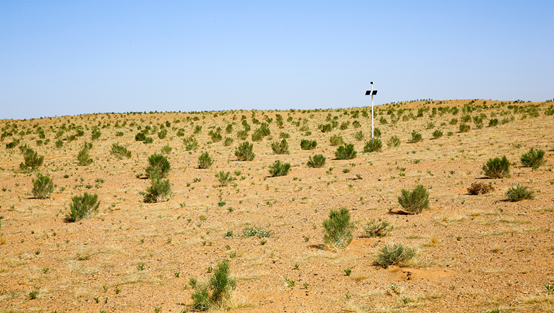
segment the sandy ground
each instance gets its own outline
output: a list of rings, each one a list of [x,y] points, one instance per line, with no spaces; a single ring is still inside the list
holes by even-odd
[[[36,174],[18,169],[23,157],[19,148],[6,149],[13,136],[4,137],[0,150],[0,312],[193,312],[189,279],[208,280],[219,260],[228,259],[238,286],[224,305],[211,311],[254,312],[496,312],[554,312],[554,291],[544,286],[554,285],[554,172],[554,116],[544,114],[550,103],[510,103],[476,100],[470,116],[486,115],[483,128],[478,130],[472,120],[470,132],[459,133],[463,107],[469,100],[400,103],[378,107],[375,125],[382,131],[383,152],[362,153],[371,132],[371,120],[361,114],[369,108],[308,111],[244,111],[189,113],[101,114],[0,122],[4,132],[13,132],[12,124],[18,124],[14,136],[46,158],[38,171],[53,178],[56,188],[49,200],[33,199],[32,180]],[[144,177],[148,156],[170,145],[172,197],[168,202],[145,204],[141,193],[151,184]],[[331,211],[347,207],[356,226],[352,243],[344,250],[329,250],[324,246],[322,224]],[[271,135],[254,144],[255,160],[238,162],[233,152],[241,142],[236,136],[243,114],[252,128],[247,139],[261,125],[252,123],[253,114],[262,123],[267,114]],[[420,183],[430,191],[430,208],[417,215],[395,214],[402,189],[412,189]],[[98,215],[75,223],[65,222],[71,198],[85,192],[98,194],[101,203]],[[418,255],[407,264],[385,268],[375,265],[380,250],[388,243],[401,243],[416,249]],[[481,168],[488,159],[505,155],[512,162],[510,178],[485,179]],[[392,123],[388,108],[407,109],[402,115],[417,114],[417,108],[459,107],[459,114],[432,115],[429,109],[421,117]],[[329,137],[340,134],[346,142],[354,144],[358,154],[353,160],[335,160]],[[390,222],[395,228],[383,238],[363,238],[363,225],[372,218]],[[138,126],[159,126],[171,122],[165,140],[152,133],[153,144],[135,141]],[[532,147],[545,150],[547,162],[537,170],[521,167],[520,157]],[[83,127],[85,135],[56,149],[56,132],[63,124]],[[516,202],[506,202],[505,191],[516,182],[534,190],[535,199]],[[178,130],[189,136],[197,125],[202,126],[196,151],[186,151]],[[289,155],[275,155],[270,147],[282,131],[289,134]],[[76,156],[85,141],[93,143],[90,166],[78,166]],[[471,196],[466,189],[474,182],[492,183],[496,190],[486,195]],[[270,178],[269,167],[276,160],[292,164],[289,175]],[[346,129],[322,133],[318,128],[330,114],[340,124],[350,122]],[[109,154],[113,143],[119,143],[132,151],[132,158],[120,160]],[[265,238],[242,236],[244,228],[256,226],[273,233]],[[324,168],[308,168],[306,163],[313,154],[322,154],[328,158]],[[235,141],[227,147],[223,141],[212,143],[208,131],[221,127],[221,134]],[[220,171],[230,171],[237,180],[222,188],[215,175]],[[198,169],[198,157],[206,150],[215,162],[209,169]],[[507,106],[530,107],[536,105],[539,115],[511,110]],[[317,140],[315,150],[300,150],[301,139]],[[487,128],[491,115],[511,122]],[[48,144],[38,145],[37,127],[44,129]],[[389,148],[386,143],[392,135],[402,140],[398,148]],[[409,143],[413,129],[424,135],[420,143]],[[91,128],[96,124],[102,134],[98,140],[91,141]],[[282,129],[275,123],[277,113],[285,119]],[[444,137],[431,139],[435,129],[444,131]],[[233,132],[227,135],[224,128],[234,121]],[[353,137],[360,130],[366,137],[360,141]],[[61,138],[74,134],[76,130],[67,130]],[[458,124],[449,125],[451,118],[458,118]],[[348,113],[359,110],[357,119]],[[384,116],[389,124],[378,122]],[[34,300],[29,294],[38,291]]]

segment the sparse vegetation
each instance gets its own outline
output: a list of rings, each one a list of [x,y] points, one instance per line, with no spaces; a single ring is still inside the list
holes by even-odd
[[[131,152],[126,148],[116,143],[112,144],[111,154],[118,158],[118,159],[129,158],[131,157]]]
[[[379,250],[377,264],[386,268],[391,265],[404,265],[404,263],[413,258],[416,254],[415,249],[406,246],[402,244],[390,243],[385,246]]]
[[[499,158],[490,159],[483,165],[482,169],[487,177],[492,178],[498,178],[509,177],[510,173],[510,163],[504,155],[501,159]]]
[[[318,143],[314,140],[308,140],[302,139],[300,145],[302,150],[311,150],[316,148],[317,144]]]
[[[387,144],[389,148],[398,147],[400,144],[401,143],[399,138],[396,136],[392,136],[387,142]]]
[[[389,223],[385,221],[380,221],[382,220],[376,221],[375,219],[371,219],[363,225],[363,228],[364,232],[363,237],[371,238],[374,237],[383,237],[387,235],[393,228],[393,226]]]
[[[152,177],[156,176],[160,178],[165,178],[168,174],[171,169],[171,165],[165,156],[161,154],[153,153],[148,159],[149,166],[145,169],[147,177]]]
[[[52,180],[49,176],[38,173],[37,175],[37,179],[32,179],[33,185],[33,191],[32,189],[33,194],[36,199],[44,199],[49,198],[50,194],[54,191],[54,185]]]
[[[354,148],[354,144],[345,144],[342,146],[338,147],[335,153],[335,155],[336,159],[341,160],[346,160],[353,159],[356,157],[357,153]]]
[[[325,220],[322,225],[323,225],[325,231],[324,238],[325,243],[335,247],[343,249],[347,247],[351,242],[353,238],[352,236],[352,232],[354,228],[354,224],[350,222],[350,212],[346,208],[342,208],[339,210],[331,210],[329,214],[329,219]]]
[[[307,167],[316,168],[320,168],[324,166],[326,162],[326,158],[322,155],[321,154],[317,154],[312,157],[310,155],[307,165],[309,166]]]
[[[520,185],[516,183],[506,191],[505,195],[508,201],[512,202],[516,202],[527,199],[533,199],[534,197],[534,192],[530,190],[528,190],[528,187]]]
[[[216,179],[217,177],[220,183],[220,186],[228,186],[232,181],[236,180],[236,178],[231,176],[231,172],[218,171],[220,172],[217,174],[216,175]]]
[[[289,147],[287,142],[286,139],[284,139],[280,142],[273,142],[271,146],[272,149],[274,153],[279,154],[289,154],[289,150],[288,149]]]
[[[171,185],[169,179],[164,180],[160,177],[158,173],[153,173],[151,177],[150,176],[151,185],[152,186],[148,187],[145,193],[143,193],[144,198],[144,202],[151,203],[155,203],[167,201],[171,195]]]
[[[270,166],[269,171],[272,177],[284,176],[287,175],[290,170],[290,164],[288,163],[282,163],[278,160],[276,160],[273,165]]]
[[[255,155],[253,152],[253,144],[250,143],[246,141],[242,143],[237,147],[235,151],[235,155],[239,160],[244,161],[251,161],[254,159]]]
[[[83,147],[79,152],[77,156],[78,161],[78,165],[82,166],[86,166],[90,165],[93,161],[91,157],[90,159],[89,152],[89,150],[91,146],[86,143],[85,143]]]
[[[522,163],[524,167],[530,167],[534,169],[537,169],[547,161],[544,158],[545,152],[542,150],[536,150],[532,147],[528,152],[523,154],[521,157],[521,163]]]
[[[364,152],[377,152],[381,151],[382,147],[382,143],[380,139],[376,138],[373,138],[365,144],[364,148]]]
[[[410,142],[412,143],[416,143],[422,141],[422,135],[414,130],[413,130],[411,134],[411,138]]]
[[[423,185],[420,184],[415,187],[413,191],[402,189],[402,196],[397,198],[399,203],[406,211],[411,213],[418,214],[422,212],[422,210],[428,208],[429,202],[429,193]]]
[[[98,200],[98,195],[96,194],[92,195],[85,192],[83,196],[76,196],[72,198],[72,203],[70,203],[70,209],[66,216],[66,220],[69,222],[76,222],[85,219],[89,218],[96,214],[98,210],[100,203]]]
[[[230,266],[228,260],[219,261],[217,267],[214,271],[213,275],[206,284],[200,284],[192,277],[189,283],[195,290],[191,297],[194,303],[193,308],[200,311],[206,311],[214,307],[220,306],[224,300],[231,296],[231,291],[236,288],[236,281],[230,277]]]
[[[209,155],[209,153],[207,152],[203,152],[200,156],[198,160],[198,168],[202,169],[206,169],[210,168],[213,163],[213,161]]]

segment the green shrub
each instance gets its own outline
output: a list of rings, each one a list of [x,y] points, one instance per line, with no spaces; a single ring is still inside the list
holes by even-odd
[[[186,151],[196,150],[198,147],[198,143],[194,136],[188,136],[190,137],[185,137],[183,140],[183,142],[185,146]]]
[[[534,197],[534,192],[529,190],[527,186],[522,186],[516,183],[506,191],[505,195],[508,201],[515,202],[517,202],[526,199],[533,199]]]
[[[163,202],[169,200],[171,193],[171,187],[169,179],[162,180],[158,174],[154,173],[150,178],[151,186],[147,188],[146,192],[143,194],[144,202],[149,203],[154,203]]]
[[[377,264],[386,268],[391,265],[402,265],[407,261],[413,258],[416,254],[415,249],[405,246],[402,244],[390,243],[385,246],[379,250]]]
[[[462,116],[461,121],[463,122],[461,123],[466,123],[470,121],[471,121],[471,116],[466,114],[467,115]]]
[[[24,152],[24,163],[21,163],[20,166],[21,169],[30,169],[28,168],[34,169],[42,165],[44,160],[44,156],[39,156],[37,152],[30,148],[26,148]]]
[[[148,144],[153,143],[153,138],[151,137],[146,137],[143,142],[144,144]]]
[[[69,222],[76,222],[82,219],[85,219],[90,217],[97,213],[100,203],[98,200],[98,195],[96,194],[92,195],[85,192],[83,196],[76,196],[72,198],[72,202],[70,205],[70,211],[66,215],[66,220]]]
[[[233,139],[229,137],[225,137],[224,144],[224,146],[228,146],[232,145],[234,141]]]
[[[264,228],[254,226],[252,227],[247,227],[243,229],[243,232],[242,237],[248,238],[249,237],[259,237],[257,238],[271,237],[272,235],[272,230],[266,231],[262,229]]]
[[[411,134],[411,138],[410,142],[412,143],[416,143],[422,141],[422,135],[414,130],[413,130]]]
[[[223,137],[222,136],[219,132],[216,132],[210,131],[209,134],[213,143],[221,141]]]
[[[393,226],[389,223],[385,221],[380,221],[382,220],[377,221],[374,219],[372,219],[366,223],[363,227],[364,231],[363,237],[371,238],[372,237],[383,237],[387,235],[393,228]]]
[[[121,137],[125,134],[123,132],[119,131],[117,132],[116,132],[115,136],[117,137]]]
[[[388,122],[385,117],[381,117],[379,121],[381,122],[379,123],[386,125],[384,124],[388,124]]]
[[[126,158],[130,158],[131,156],[131,152],[126,148],[117,144],[118,143],[113,143],[115,144],[112,144],[111,154],[120,159]]]
[[[322,225],[324,228],[325,233],[324,236],[324,242],[335,247],[344,249],[351,243],[352,239],[352,232],[354,228],[354,224],[350,222],[350,215],[349,211],[345,208],[341,208],[340,211],[335,210],[331,210],[329,214],[329,219],[325,220]]]
[[[165,145],[165,146],[161,148],[161,153],[166,154],[170,154],[172,151],[172,147],[168,145]]]
[[[331,146],[337,146],[343,144],[344,142],[343,138],[339,135],[334,135],[330,137],[330,142]]]
[[[456,118],[452,118],[449,122],[450,125],[454,125],[458,123],[458,120]]]
[[[392,136],[387,142],[387,146],[390,148],[394,147],[398,147],[400,144],[401,143],[399,138],[396,136]]]
[[[380,138],[381,136],[381,132],[379,128],[375,127],[373,131],[374,133],[374,138]]]
[[[209,155],[208,152],[203,152],[200,156],[198,160],[198,167],[201,169],[208,169],[213,163],[213,161]]]
[[[226,126],[225,131],[227,134],[231,134],[233,131],[233,125],[234,124],[230,123]]]
[[[300,145],[302,150],[311,150],[316,148],[317,144],[318,143],[314,140],[310,140],[302,139],[300,143]]]
[[[220,183],[220,186],[228,186],[232,181],[236,180],[236,178],[231,176],[231,172],[227,172],[221,171],[219,173],[215,175],[218,179]]]
[[[202,130],[202,126],[198,125],[196,125],[194,130],[193,133],[195,134],[199,134]]]
[[[482,129],[484,125],[483,120],[481,117],[476,116],[472,118],[474,119],[473,120],[475,125],[477,129]]]
[[[354,138],[359,141],[365,140],[364,139],[365,137],[362,131],[361,130],[359,131],[354,134]]]
[[[435,130],[432,135],[433,135],[433,138],[437,139],[443,136],[443,132],[440,130]]]
[[[382,148],[382,144],[381,140],[377,138],[373,138],[365,144],[364,148],[364,152],[369,152],[367,153],[374,152],[380,152]]]
[[[58,139],[55,143],[55,147],[58,148],[58,149],[63,147],[64,142],[60,139]]]
[[[459,125],[459,131],[462,133],[469,132],[471,127],[470,126],[470,125],[463,123]]]
[[[242,131],[237,131],[237,138],[241,140],[246,140],[248,136],[248,131],[244,130],[240,130]]]
[[[341,123],[340,128],[342,130],[346,130],[350,124],[350,122],[348,121],[344,121],[346,122]]]
[[[135,135],[135,140],[138,141],[144,141],[146,137],[146,135],[144,133],[140,132]]]
[[[359,121],[355,120],[352,124],[355,129],[356,127],[356,129],[361,127],[361,123]]]
[[[324,166],[326,162],[326,158],[322,155],[321,154],[317,154],[312,157],[309,157],[309,159],[307,163],[308,167],[315,168],[320,168]]]
[[[356,157],[357,153],[354,148],[354,144],[345,144],[342,146],[338,147],[335,153],[335,155],[336,159],[340,160],[344,160],[353,159]]]
[[[248,142],[243,142],[236,148],[235,152],[235,156],[237,156],[239,160],[244,161],[251,161],[254,159],[255,155],[253,152],[253,144],[252,144]]]
[[[489,122],[488,127],[493,127],[498,125],[499,123],[498,119],[494,118],[495,119],[490,119]]]
[[[290,138],[290,134],[283,132],[282,132],[279,134],[279,138],[286,139]]]
[[[272,177],[284,176],[288,174],[290,170],[290,164],[288,163],[282,163],[278,160],[276,160],[273,165],[270,166],[269,171]]]
[[[550,105],[545,111],[545,115],[549,116],[554,115],[554,106],[552,105]]]
[[[408,212],[417,214],[422,212],[423,208],[428,208],[429,202],[429,193],[423,185],[420,184],[415,187],[413,191],[406,190],[402,189],[402,196],[398,197],[398,201],[401,206]]]
[[[191,278],[190,283],[195,290],[191,297],[194,303],[193,308],[199,311],[206,311],[215,306],[221,305],[224,300],[230,297],[231,293],[236,287],[236,281],[230,277],[230,267],[227,260],[224,260],[220,262],[219,261],[213,275],[209,280],[207,284],[198,284],[195,279]]]
[[[258,130],[256,130],[252,135],[252,140],[253,142],[257,142],[263,140],[264,137],[262,132]]]
[[[54,191],[54,186],[53,181],[49,176],[38,173],[37,176],[37,180],[33,179],[32,181],[33,185],[33,191],[32,189],[33,194],[36,199],[44,199],[49,198],[50,194]]]
[[[319,126],[318,124],[318,129],[322,130],[320,131],[324,133],[328,132],[331,132],[333,127],[332,126],[331,124],[323,124],[325,125],[320,124]]]
[[[160,178],[165,178],[168,174],[171,169],[171,165],[165,156],[161,154],[155,153],[148,158],[149,166],[145,170],[147,177],[154,177],[156,176]]]
[[[167,135],[168,132],[167,129],[163,128],[165,129],[163,129],[157,134],[159,139],[165,139]]]
[[[273,142],[271,146],[274,153],[279,154],[289,154],[289,150],[288,149],[289,147],[287,142],[286,139],[284,139],[280,142]]]
[[[546,162],[545,158],[544,160],[545,151],[541,150],[536,150],[533,148],[529,148],[531,149],[527,152],[529,153],[524,153],[521,157],[521,161],[524,167],[530,167],[534,169],[538,168]]]
[[[90,158],[89,153],[90,146],[85,143],[83,147],[79,152],[77,156],[78,161],[78,165],[83,166],[87,166],[89,165],[94,161]]]
[[[93,131],[91,136],[92,140],[98,140],[100,138],[101,134],[102,133],[98,130],[94,130],[96,131]]]
[[[487,177],[492,178],[498,178],[509,177],[510,172],[509,167],[510,167],[510,163],[504,155],[501,160],[500,158],[489,159],[486,164],[483,165],[482,169]]]

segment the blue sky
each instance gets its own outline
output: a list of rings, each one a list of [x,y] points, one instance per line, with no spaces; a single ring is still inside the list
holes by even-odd
[[[1,1],[0,9],[0,118],[31,118],[101,112],[158,111],[191,111],[241,109],[335,108],[365,106],[371,102],[363,94],[372,80],[379,91],[374,104],[425,98],[444,99],[544,100],[554,98],[554,1],[387,1],[46,1]]]

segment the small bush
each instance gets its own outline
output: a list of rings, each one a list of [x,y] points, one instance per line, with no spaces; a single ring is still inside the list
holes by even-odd
[[[235,155],[239,160],[244,161],[251,161],[254,159],[255,155],[253,152],[253,144],[252,144],[248,142],[243,142],[237,147],[235,151]]]
[[[400,144],[401,143],[399,138],[396,136],[392,136],[387,142],[387,146],[390,148],[394,147],[398,147]]]
[[[365,137],[362,131],[361,130],[359,131],[354,134],[354,138],[359,141],[365,140],[364,139]]]
[[[300,145],[302,150],[311,150],[316,148],[317,144],[318,143],[314,140],[308,140],[302,139]]]
[[[130,158],[131,156],[131,152],[126,148],[117,144],[118,143],[113,143],[115,144],[112,144],[111,154],[120,159],[126,158]]]
[[[375,127],[373,133],[374,131],[374,137],[376,138],[380,138],[381,136],[381,132],[379,128]]]
[[[526,199],[533,199],[534,197],[534,192],[529,190],[528,191],[528,187],[522,186],[516,183],[506,191],[505,195],[508,201],[515,202],[517,202]]]
[[[458,123],[458,120],[456,118],[452,118],[449,122],[450,125],[454,125]]]
[[[163,128],[165,129],[163,129],[157,134],[159,139],[165,139],[167,135],[168,132],[167,129]]]
[[[143,142],[144,144],[148,144],[153,143],[153,138],[151,137],[146,137]]]
[[[271,237],[272,235],[272,230],[266,231],[262,229],[264,228],[254,226],[252,227],[247,227],[243,229],[243,233],[242,237],[248,238],[249,237],[259,237],[257,238]]]
[[[378,261],[375,263],[386,268],[391,265],[403,265],[403,263],[413,258],[416,254],[415,249],[405,246],[402,244],[391,243],[379,250]]]
[[[534,148],[530,148],[530,150],[526,153],[524,153],[521,157],[521,161],[524,167],[530,167],[534,169],[537,169],[547,161],[544,159],[545,151],[541,150],[535,150]]]
[[[165,146],[161,148],[161,153],[166,154],[170,154],[172,151],[172,147],[168,145],[165,145]]]
[[[241,140],[246,140],[248,136],[248,131],[244,130],[240,130],[242,131],[237,131],[237,138]]]
[[[91,139],[94,140],[98,140],[100,138],[101,134],[101,132],[97,130],[96,130],[92,132]]]
[[[255,130],[257,131],[253,131],[255,132],[253,133],[251,138],[253,142],[257,142],[263,140],[264,137],[262,132],[258,130]]]
[[[209,134],[213,143],[221,141],[223,137],[222,136],[219,132],[216,132],[210,131]]]
[[[335,153],[335,155],[336,159],[340,160],[344,160],[353,159],[356,157],[357,153],[354,148],[354,144],[345,144],[342,146],[338,147]]]
[[[144,141],[146,137],[146,135],[144,133],[140,132],[135,135],[135,140],[138,141]]]
[[[270,166],[269,171],[272,177],[284,176],[287,175],[290,170],[290,164],[288,163],[282,163],[278,160],[276,160],[273,165]]]
[[[200,156],[198,160],[198,167],[201,169],[208,169],[213,163],[213,161],[209,155],[208,152],[203,152]]]
[[[433,135],[433,138],[437,139],[443,136],[443,132],[440,130],[435,130],[432,135]]]
[[[470,125],[463,123],[459,125],[459,131],[462,133],[469,132],[471,127],[470,126]]]
[[[364,231],[363,237],[371,238],[372,237],[383,237],[387,235],[393,228],[393,226],[389,223],[385,221],[380,221],[382,220],[377,221],[374,219],[372,219],[366,223],[363,227]]]
[[[271,146],[274,153],[279,154],[289,154],[289,150],[288,149],[289,147],[287,142],[286,139],[284,139],[280,142],[273,142]]]
[[[423,185],[419,184],[411,192],[407,190],[401,189],[402,197],[398,197],[398,201],[401,206],[408,212],[414,213],[416,214],[421,213],[424,208],[428,208],[429,202],[429,193]]]
[[[42,165],[44,160],[44,156],[39,156],[37,152],[30,148],[26,148],[25,150],[24,148],[24,163],[20,163],[20,168],[24,169],[28,169],[29,168],[34,169]]]
[[[171,187],[169,179],[163,180],[160,177],[156,172],[151,178],[150,176],[151,186],[147,188],[146,193],[143,193],[144,198],[144,202],[149,203],[154,203],[163,202],[169,200],[171,193]]]
[[[116,132],[115,136],[117,137],[121,137],[125,134],[123,132],[119,131],[117,132]]]
[[[199,134],[202,130],[202,126],[198,125],[196,125],[193,132],[195,134]]]
[[[339,135],[334,135],[330,137],[330,142],[331,146],[337,146],[343,144],[344,142],[343,138]]]
[[[83,166],[87,166],[89,165],[94,161],[90,158],[89,153],[89,147],[86,142],[85,144],[78,154],[77,157],[78,161],[78,165]]]
[[[221,171],[219,173],[215,175],[218,179],[220,183],[220,186],[228,186],[232,181],[236,180],[236,178],[231,176],[231,172],[227,172]]]
[[[58,139],[55,143],[56,148],[58,148],[58,149],[63,147],[64,142],[60,139]]]
[[[36,199],[44,199],[49,198],[50,194],[54,191],[54,186],[53,181],[49,176],[38,173],[37,176],[37,180],[33,179],[32,181],[33,185],[33,191],[32,189],[33,194]]]
[[[183,142],[185,146],[186,151],[196,150],[198,147],[198,143],[194,136],[188,136],[190,137],[185,137],[183,140]]]
[[[72,198],[72,202],[70,205],[70,210],[66,216],[66,220],[69,222],[76,222],[82,219],[90,218],[92,216],[97,213],[100,203],[98,200],[98,195],[96,194],[92,195],[85,192],[83,196],[76,196]]]
[[[414,130],[413,130],[411,135],[411,139],[410,142],[412,143],[416,143],[422,141],[422,135]]]
[[[364,148],[364,152],[380,152],[382,148],[382,144],[381,140],[377,138],[373,138],[365,144]]]
[[[332,126],[331,124],[324,124],[323,126],[321,123],[318,127],[318,129],[320,129],[323,133],[330,132],[331,132],[333,127]]]
[[[509,177],[510,169],[509,171],[510,163],[504,155],[501,160],[500,158],[489,159],[485,165],[483,165],[482,169],[487,177],[492,178],[498,178]]]
[[[227,260],[224,260],[220,262],[219,261],[213,275],[209,280],[207,284],[198,284],[195,279],[191,279],[190,283],[195,290],[191,297],[194,303],[193,308],[200,311],[206,311],[215,306],[221,305],[224,300],[230,297],[231,293],[236,287],[236,281],[230,277],[230,267]]]
[[[307,163],[308,167],[315,168],[320,168],[324,166],[326,162],[326,158],[322,155],[321,154],[317,154],[312,157],[309,157],[309,159]]]
[[[147,177],[152,177],[156,176],[160,178],[165,178],[168,174],[171,169],[171,165],[165,156],[161,154],[155,153],[148,158],[149,166],[145,170]]]
[[[224,141],[224,146],[228,146],[232,145],[234,141],[233,138],[227,137],[226,137]]]
[[[323,221],[323,225],[325,233],[324,236],[324,242],[335,247],[344,249],[351,243],[352,239],[352,232],[354,228],[354,224],[350,222],[350,215],[349,211],[345,208],[341,208],[340,211],[335,210],[331,210],[329,214],[329,219]]]
[[[492,119],[490,119],[489,122],[488,127],[494,127],[498,125],[499,123],[498,119],[494,118]]]
[[[494,187],[493,186],[489,184],[479,183],[472,183],[470,187],[467,188],[468,193],[472,195],[477,195],[489,193],[489,192],[494,191]]]

